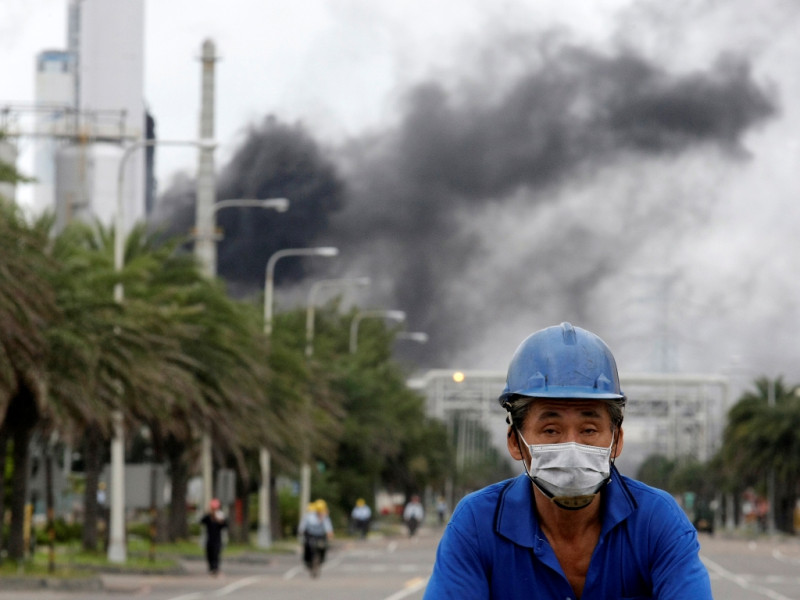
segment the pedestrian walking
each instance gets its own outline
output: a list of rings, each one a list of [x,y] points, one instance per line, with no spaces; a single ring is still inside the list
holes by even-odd
[[[448,508],[447,502],[443,496],[440,496],[437,501],[436,508],[438,523],[441,527],[445,524]]]
[[[369,506],[363,498],[358,498],[351,513],[351,517],[353,524],[355,530],[361,539],[364,539],[367,535],[370,525],[372,514],[371,508]]]
[[[403,512],[403,518],[408,530],[409,537],[413,537],[424,518],[424,509],[420,501],[420,496],[414,494],[406,505]]]
[[[325,562],[329,541],[333,539],[333,529],[326,502],[320,499],[309,504],[305,513],[302,518],[298,527],[298,535],[302,537],[303,543],[303,561],[313,578],[318,577],[321,571],[321,566]]]
[[[205,528],[205,550],[209,573],[215,576],[218,574],[220,566],[220,559],[223,546],[223,532],[228,526],[227,518],[221,508],[221,504],[219,500],[215,498],[210,501],[209,510],[202,518],[200,522]]]

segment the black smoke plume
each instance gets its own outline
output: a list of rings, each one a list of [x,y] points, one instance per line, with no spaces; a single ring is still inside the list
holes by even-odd
[[[633,257],[646,257],[665,231],[698,232],[706,225],[708,205],[685,194],[677,183],[659,179],[658,167],[706,152],[722,163],[748,160],[742,136],[777,113],[774,93],[755,81],[746,59],[724,56],[708,69],[675,73],[627,50],[608,54],[565,44],[551,44],[544,50],[532,44],[526,66],[506,77],[465,77],[456,81],[425,81],[406,92],[397,125],[328,150],[300,125],[289,126],[271,118],[253,128],[220,177],[219,198],[287,196],[293,207],[284,216],[257,212],[219,214],[226,238],[219,246],[219,273],[241,293],[257,291],[263,284],[263,268],[270,254],[279,248],[329,244],[338,246],[337,275],[368,275],[373,281],[369,303],[408,312],[407,329],[428,332],[431,341],[422,347],[406,342],[399,351],[425,367],[449,366],[454,360],[484,359],[500,338],[519,340],[532,330],[566,319],[585,326],[607,322],[605,312],[619,309],[608,297],[607,281],[629,267]],[[191,227],[193,189],[175,186],[162,199],[162,218],[178,231]],[[283,277],[298,280],[305,268],[300,260],[281,272]],[[502,365],[514,347],[505,342],[506,353],[496,361]],[[675,199],[663,190],[676,185]]]
[[[216,194],[218,200],[241,199],[290,198],[290,211],[280,214],[272,210],[232,208],[216,212],[215,220],[223,235],[217,246],[217,273],[226,280],[232,293],[239,297],[249,295],[263,288],[266,262],[273,253],[284,248],[301,248],[311,246],[330,228],[329,219],[344,204],[344,184],[333,163],[325,154],[317,142],[300,124],[286,125],[269,116],[261,123],[251,126],[246,133],[244,141],[218,177]],[[175,182],[163,198],[157,218],[167,234],[184,235],[193,228],[195,216],[195,180],[183,178]],[[276,273],[276,282],[299,280],[308,272],[308,263],[303,261],[286,261]]]

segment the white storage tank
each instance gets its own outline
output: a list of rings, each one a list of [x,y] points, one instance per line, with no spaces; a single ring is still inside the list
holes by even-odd
[[[144,0],[81,0],[78,4],[78,107],[87,117],[82,125],[90,140],[117,141],[122,136],[128,144],[144,139],[146,118],[144,96]],[[130,199],[130,205],[126,205],[125,231],[129,230],[132,224],[143,220],[145,216],[145,150],[136,150],[126,162],[124,181],[126,199]],[[92,204],[97,215],[104,223],[116,210],[114,194],[106,204],[96,194]],[[106,150],[114,151],[113,146],[96,145],[93,155],[97,162],[94,170],[102,170],[107,155]],[[111,179],[101,185],[116,186],[117,174],[114,168]]]

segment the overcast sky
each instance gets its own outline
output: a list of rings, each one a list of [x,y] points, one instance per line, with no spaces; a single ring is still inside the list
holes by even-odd
[[[158,136],[165,139],[189,139],[198,134],[200,67],[198,60],[203,39],[213,39],[221,60],[217,67],[216,118],[221,163],[232,151],[244,127],[272,112],[285,120],[303,120],[322,137],[341,139],[393,120],[397,115],[396,94],[421,77],[452,71],[492,30],[515,26],[521,20],[540,25],[564,23],[591,36],[607,37],[615,6],[627,4],[629,0],[516,0],[497,2],[478,0],[252,0],[145,0],[145,100],[157,122]],[[66,0],[3,0],[0,5],[0,102],[33,102],[35,56],[40,50],[66,47]],[[158,175],[162,183],[177,168],[193,169],[197,160],[191,150],[160,151]]]
[[[441,177],[437,207],[448,207],[450,248],[437,247],[432,236],[420,240],[405,270],[423,262],[435,287],[428,298],[407,287],[404,305],[417,320],[411,329],[449,324],[448,347],[431,342],[449,366],[503,369],[516,344],[532,330],[569,318],[598,331],[617,352],[621,371],[659,370],[784,375],[791,384],[800,381],[800,263],[798,183],[800,156],[800,5],[794,0],[682,0],[673,2],[622,0],[229,0],[223,1],[151,0],[146,3],[146,99],[161,138],[193,138],[197,133],[200,69],[197,59],[203,39],[213,38],[218,49],[217,124],[221,165],[234,156],[248,126],[272,113],[285,123],[301,122],[319,143],[334,147],[354,139],[403,157],[402,170],[373,156],[350,157],[355,188],[375,200],[388,190],[386,182],[408,183],[408,174],[421,175],[412,159],[438,152],[424,177]],[[0,101],[32,102],[34,55],[43,48],[64,47],[66,0],[3,0],[0,4]],[[553,135],[547,157],[560,161],[538,179],[508,167],[527,141],[543,144],[542,131]],[[158,176],[163,187],[178,168],[193,173],[197,159],[190,150],[160,151]],[[392,245],[374,249],[350,269],[356,275],[391,271],[385,258],[403,255]],[[396,232],[355,193],[343,215],[359,216],[389,241]],[[433,202],[432,195],[399,185],[387,195],[396,207],[413,196]],[[544,119],[538,131],[531,121],[504,122],[516,107]],[[444,161],[463,137],[474,162]],[[435,218],[406,225],[406,231],[427,233]],[[356,237],[339,216],[330,234]],[[532,109],[523,91],[548,92]]]

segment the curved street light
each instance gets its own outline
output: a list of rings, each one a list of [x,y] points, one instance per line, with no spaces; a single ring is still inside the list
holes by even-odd
[[[209,224],[195,223],[194,238],[201,260],[201,267],[207,277],[214,278],[217,274],[217,254],[216,243],[223,238],[216,233],[216,213],[223,209],[230,208],[254,208],[273,209],[281,213],[288,210],[291,201],[285,198],[271,198],[267,199],[226,199],[213,203],[210,210],[206,213],[205,217]],[[208,506],[212,498],[213,461],[210,435],[204,431],[201,441],[201,475],[203,488],[203,506]]]
[[[423,332],[399,332],[395,337],[396,339],[401,340],[408,340],[413,341],[419,343],[427,343],[429,337],[427,333]]]
[[[316,247],[310,248],[283,249],[276,252],[269,258],[266,268],[264,299],[264,333],[270,337],[272,330],[272,318],[273,308],[272,304],[274,271],[275,265],[279,259],[291,256],[310,256],[333,257],[338,255],[338,248],[332,247]]]
[[[282,249],[276,252],[269,258],[266,268],[264,298],[264,334],[270,338],[272,332],[273,296],[273,282],[275,265],[279,259],[292,256],[310,256],[333,257],[338,255],[338,248],[332,247],[315,247],[309,248]],[[257,545],[262,548],[268,548],[271,544],[271,534],[269,516],[270,509],[269,500],[270,467],[271,459],[269,450],[265,447],[261,447],[259,457],[261,472],[261,484],[259,488],[259,499]]]
[[[310,358],[313,354],[313,345],[315,322],[315,307],[316,295],[323,289],[333,287],[342,287],[352,285],[362,287],[368,286],[371,282],[369,277],[328,279],[317,281],[312,285],[308,295],[307,304],[306,327],[306,346],[305,351],[306,357]]]
[[[317,293],[326,288],[343,287],[350,285],[362,287],[368,286],[371,282],[370,277],[359,277],[357,278],[343,278],[319,280],[312,285],[308,294],[306,318],[306,341],[305,354],[307,358],[311,358],[313,354],[313,346],[315,319],[315,305]],[[311,470],[307,457],[305,456],[300,468],[300,477],[299,514],[303,515],[310,500]]]
[[[124,427],[122,411],[117,410],[112,413],[113,432],[110,451],[111,457],[111,484],[109,524],[109,540],[107,552],[108,560],[113,563],[124,563],[127,558],[127,549],[125,541],[124,466]],[[124,265],[124,233],[125,217],[123,193],[125,170],[128,161],[135,151],[141,148],[159,145],[192,146],[211,152],[217,146],[213,139],[176,140],[140,139],[133,142],[125,148],[120,158],[117,175],[117,188],[114,245],[114,269],[117,275],[120,275]],[[124,289],[121,280],[115,284],[113,292],[115,302],[122,303],[124,296]]]
[[[243,207],[268,208],[274,209],[278,212],[286,212],[290,205],[290,201],[286,198],[281,197],[279,198],[257,199],[229,199],[221,200],[215,203],[213,208],[214,212],[230,207]]]
[[[114,263],[115,271],[121,271],[124,263],[124,237],[123,233],[125,217],[124,211],[123,188],[125,169],[127,162],[136,150],[146,147],[150,147],[158,145],[191,146],[204,150],[213,150],[217,145],[215,141],[210,139],[184,140],[172,140],[144,139],[135,141],[126,147],[120,159],[117,176],[117,188],[114,251]],[[115,300],[119,302],[123,297],[122,283],[117,283],[114,289]]]
[[[350,353],[353,354],[357,351],[357,340],[359,324],[364,318],[380,318],[389,319],[400,322],[403,322],[406,318],[405,312],[398,310],[372,310],[357,313],[351,322],[350,335]]]

